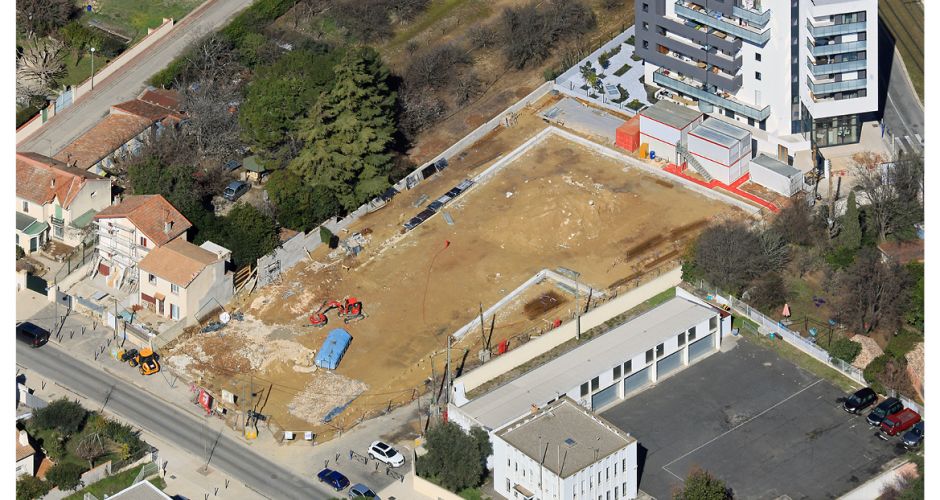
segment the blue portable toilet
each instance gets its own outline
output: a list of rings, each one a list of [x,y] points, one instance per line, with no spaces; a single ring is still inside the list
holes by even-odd
[[[352,340],[351,335],[343,329],[339,328],[330,331],[321,348],[316,355],[315,359],[315,363],[317,367],[333,370],[337,368],[339,363]]]
[[[652,149],[649,153],[649,158],[652,160],[654,160],[656,156],[655,151],[652,151]]]

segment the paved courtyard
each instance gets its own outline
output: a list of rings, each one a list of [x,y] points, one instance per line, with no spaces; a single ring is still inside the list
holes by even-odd
[[[844,413],[836,400],[845,394],[829,382],[817,378],[771,351],[741,339],[732,350],[714,355],[667,379],[660,384],[604,412],[602,416],[639,440],[639,488],[658,499],[672,498],[672,489],[679,486],[692,468],[698,466],[725,480],[737,498],[776,498],[786,495],[793,499],[835,498],[855,488],[880,472],[883,466],[904,453],[896,442],[883,442],[861,417]]]

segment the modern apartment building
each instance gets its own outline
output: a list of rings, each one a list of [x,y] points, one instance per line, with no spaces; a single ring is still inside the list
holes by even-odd
[[[760,149],[784,159],[796,150],[808,149],[813,142],[820,147],[858,142],[863,121],[878,112],[878,0],[636,0],[636,54],[644,59],[646,83],[669,90],[679,102],[726,120],[732,119],[750,127]]]

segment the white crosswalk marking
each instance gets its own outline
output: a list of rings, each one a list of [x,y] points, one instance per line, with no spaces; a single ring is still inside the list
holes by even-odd
[[[915,136],[917,140],[920,145],[923,145],[923,141],[922,137],[918,134],[915,133]]]

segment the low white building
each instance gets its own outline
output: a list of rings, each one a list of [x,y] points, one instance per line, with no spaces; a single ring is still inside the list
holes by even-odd
[[[750,180],[755,183],[782,195],[789,197],[800,191],[803,187],[803,175],[801,171],[785,163],[764,154],[762,154],[751,160],[750,169]]]
[[[138,264],[140,275],[139,304],[152,312],[177,321],[182,319],[199,320],[211,311],[224,306],[233,296],[233,274],[226,271],[226,261],[231,254],[229,250],[211,242],[200,247],[178,238],[151,251]]]
[[[637,440],[582,407],[569,398],[564,397],[550,405],[514,420],[492,434],[494,459],[494,489],[508,499],[613,500],[637,498]]]
[[[742,128],[714,118],[708,118],[688,132],[688,151],[713,178],[726,185],[731,185],[748,173],[748,169],[752,151],[751,134]]]
[[[468,401],[462,384],[456,382],[448,417],[466,429],[476,426],[492,431],[536,408],[541,408],[565,396],[594,411],[610,406],[717,351],[723,335],[731,330],[731,315],[712,307],[677,296],[566,353],[479,397]]]
[[[640,111],[640,144],[647,143],[649,155],[658,158],[662,158],[672,163],[680,163],[678,156],[678,150],[686,147],[689,131],[703,121],[703,114],[669,101],[662,100]]]

